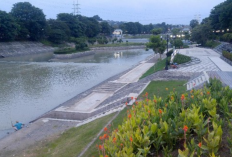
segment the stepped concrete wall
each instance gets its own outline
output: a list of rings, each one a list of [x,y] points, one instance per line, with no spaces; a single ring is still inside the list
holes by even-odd
[[[3,57],[10,57],[23,55],[34,54],[45,53],[49,52],[53,52],[56,48],[50,47],[51,46],[46,46],[39,42],[34,42],[27,41],[23,42],[0,42],[0,56]]]

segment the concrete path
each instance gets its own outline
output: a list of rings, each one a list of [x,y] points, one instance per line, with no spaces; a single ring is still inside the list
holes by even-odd
[[[224,61],[220,58],[220,54],[216,53],[215,51],[211,49],[201,48],[192,48],[188,49],[182,49],[178,50],[180,54],[181,54],[198,58],[201,62],[198,64],[193,65],[185,67],[182,67],[178,69],[170,69],[170,71],[187,72],[194,72],[213,71],[231,71],[232,69],[231,65],[230,65]]]
[[[225,62],[225,61],[218,57],[209,57],[212,62],[214,62],[214,64],[216,64],[219,68],[221,71],[232,71],[232,66]]]

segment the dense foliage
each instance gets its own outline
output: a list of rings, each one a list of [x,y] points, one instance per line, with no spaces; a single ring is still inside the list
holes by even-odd
[[[161,39],[159,35],[153,36],[155,35],[152,35],[149,40],[149,44],[148,42],[146,45],[147,48],[151,48],[154,52],[155,53],[156,53],[160,54],[160,58],[161,60],[161,55],[162,53],[163,54],[166,48],[167,43],[166,42],[166,41]]]
[[[17,24],[15,20],[11,15],[6,13],[7,12],[1,11],[0,12],[0,41],[10,41],[15,39],[15,38],[18,34],[19,25]]]
[[[222,52],[222,53],[224,57],[232,61],[232,53],[225,51]]]
[[[226,0],[213,8],[211,11],[210,16],[202,20],[201,24],[193,27],[191,40],[196,41],[196,42],[205,46],[207,40],[218,39],[225,41],[230,42],[232,41],[231,33],[232,27],[232,0]],[[191,21],[193,25],[193,20]]]
[[[93,17],[87,17],[79,15],[75,15],[66,13],[61,13],[57,15],[57,19],[52,19],[46,20],[45,16],[42,10],[34,6],[28,2],[21,2],[14,4],[12,9],[10,13],[5,13],[7,12],[0,11],[0,41],[26,40],[38,41],[42,39],[46,39],[54,43],[59,44],[70,40],[70,37],[79,38],[87,37],[88,38],[93,38],[101,34],[107,36],[112,33],[113,29],[107,22],[98,22],[99,18],[97,15]]]
[[[173,63],[177,63],[180,64],[185,63],[191,61],[191,58],[188,56],[183,55],[178,53],[179,54],[176,54],[174,58]]]
[[[232,90],[227,87],[222,87],[221,81],[215,80],[211,80],[210,84],[205,88],[198,90],[192,90],[188,93],[184,93],[180,97],[174,88],[166,98],[157,98],[155,95],[152,100],[148,99],[148,93],[144,94],[145,101],[136,101],[130,110],[127,111],[127,118],[125,118],[121,126],[120,124],[117,129],[104,128],[104,135],[99,137],[101,142],[98,146],[99,152],[99,156],[119,157],[120,156],[129,156],[133,157],[138,156],[172,156],[177,149],[180,157],[207,156],[211,156],[213,157],[218,154],[223,140],[225,145],[226,142],[228,147],[222,146],[228,149],[232,140],[232,136],[228,134],[227,140],[223,139],[224,129],[223,124],[231,126],[230,120],[232,116],[231,112],[232,108],[228,105],[232,103]],[[227,130],[231,131],[232,127],[229,127]],[[136,99],[132,97],[131,99]]]

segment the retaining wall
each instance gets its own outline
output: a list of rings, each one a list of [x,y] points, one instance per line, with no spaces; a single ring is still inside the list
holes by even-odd
[[[39,42],[33,42],[27,41],[25,42],[0,42],[0,56],[5,57],[19,56],[22,55],[35,54],[51,52],[52,52],[57,48],[49,47],[51,46],[46,46]]]

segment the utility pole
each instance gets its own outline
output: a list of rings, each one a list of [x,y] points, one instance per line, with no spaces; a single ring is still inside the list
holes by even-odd
[[[73,9],[72,7],[73,11],[73,14],[74,16],[80,14],[80,13],[79,9],[80,11],[79,5],[81,5],[77,2],[79,1],[77,0],[76,4],[74,0],[73,3]]]

